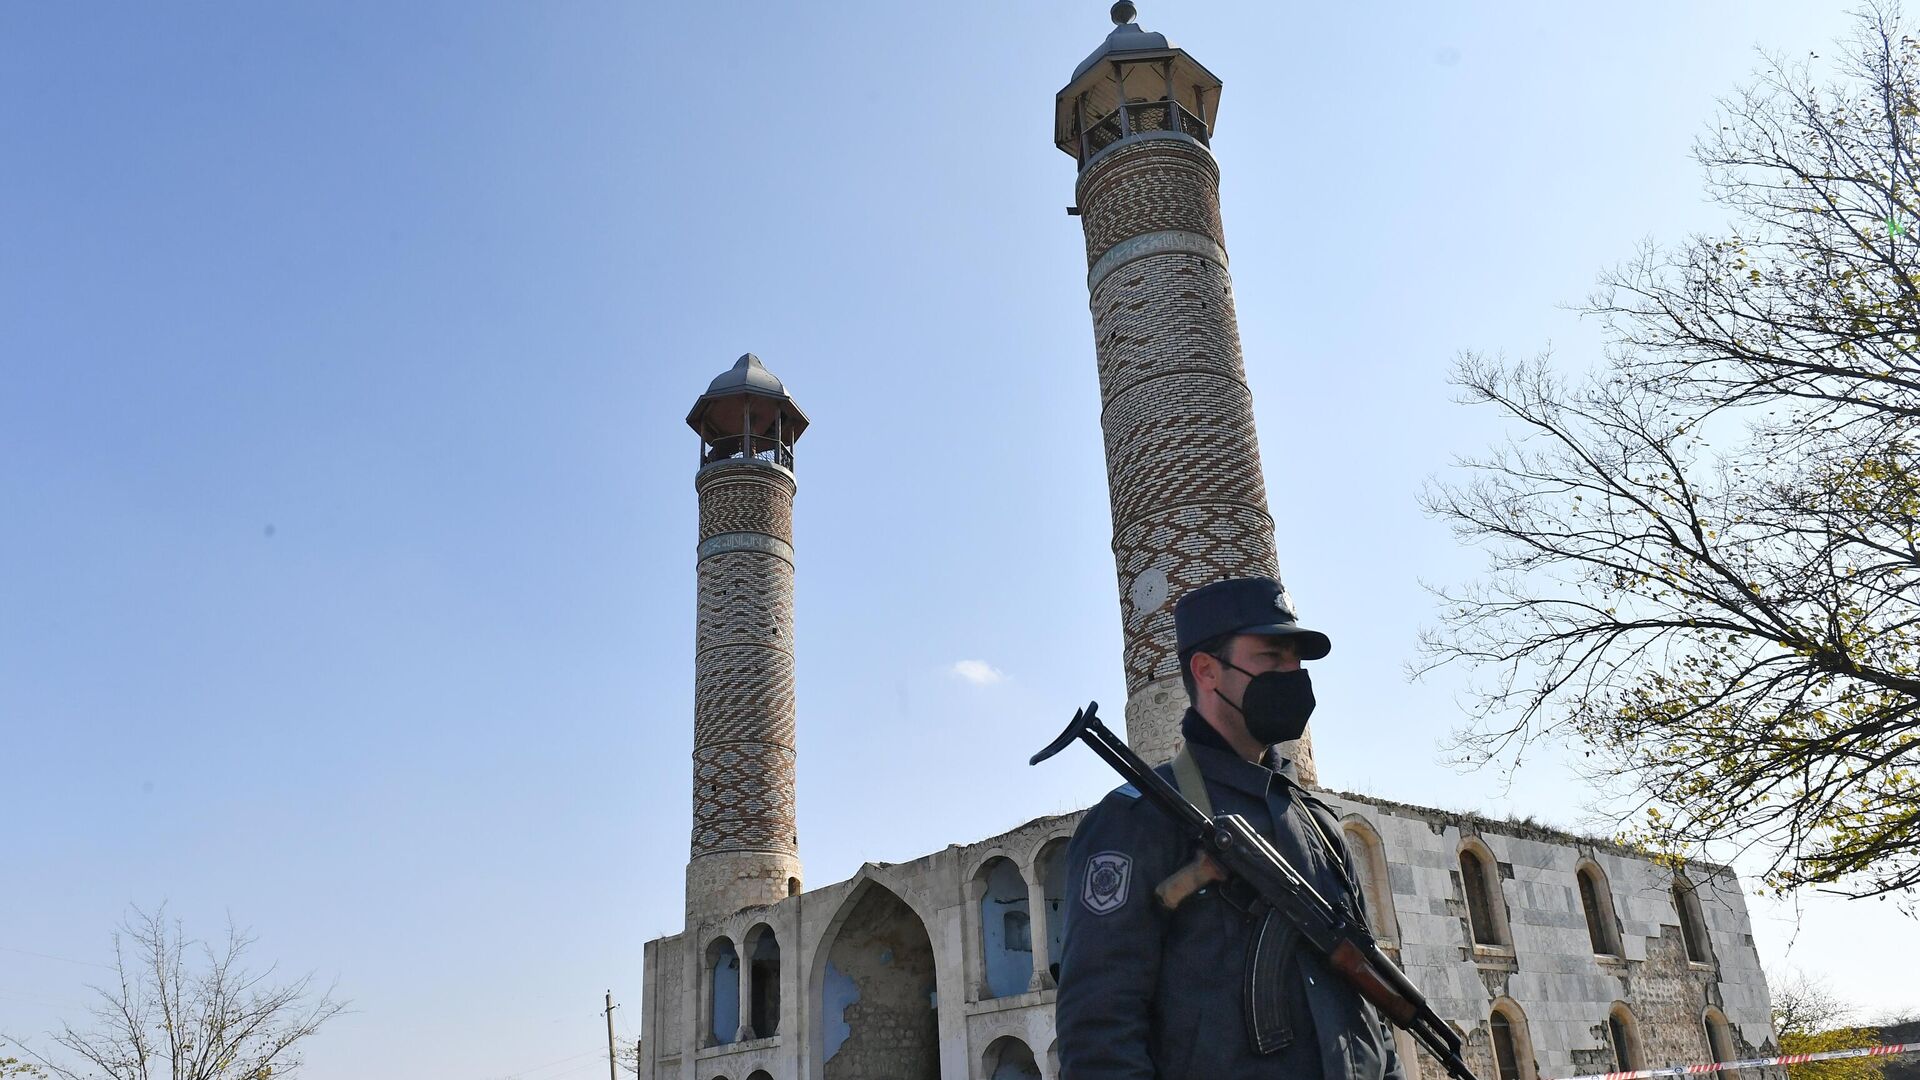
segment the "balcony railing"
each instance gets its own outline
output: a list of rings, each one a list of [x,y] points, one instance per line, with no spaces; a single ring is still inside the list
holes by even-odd
[[[794,464],[792,447],[771,436],[753,435],[725,437],[701,448],[701,465],[728,460],[757,460],[780,465],[792,470]]]
[[[1081,136],[1081,161],[1085,161],[1099,151],[1129,135],[1145,131],[1181,131],[1205,145],[1209,142],[1209,133],[1204,122],[1177,102],[1161,99],[1160,101],[1128,103],[1090,126]]]

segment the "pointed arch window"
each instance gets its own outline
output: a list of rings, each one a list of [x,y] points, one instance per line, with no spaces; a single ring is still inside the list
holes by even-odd
[[[1461,847],[1458,855],[1463,887],[1467,903],[1472,940],[1475,945],[1503,947],[1510,944],[1506,934],[1504,908],[1496,876],[1496,864],[1488,850],[1477,841],[1470,841]]]
[[[1729,1025],[1724,1015],[1716,1008],[1709,1006],[1703,1016],[1703,1025],[1711,1060],[1719,1064],[1735,1060],[1737,1053],[1733,1042]],[[1715,1075],[1723,1080],[1733,1080],[1740,1074],[1724,1070],[1718,1070]]]
[[[1610,1010],[1608,1020],[1608,1033],[1616,1071],[1636,1071],[1643,1068],[1644,1053],[1640,1043],[1637,1021],[1628,1006],[1623,1002],[1615,1002]]]
[[[1394,907],[1390,873],[1385,855],[1385,847],[1378,834],[1365,819],[1355,816],[1343,821],[1342,828],[1352,859],[1365,906],[1369,928],[1385,945],[1398,941],[1397,917]]]
[[[1489,1024],[1495,1067],[1494,1080],[1536,1080],[1533,1049],[1526,1019],[1518,1004],[1511,999],[1503,997],[1497,1001],[1489,1017]]]
[[[1621,949],[1610,888],[1606,877],[1600,867],[1591,860],[1582,860],[1576,874],[1580,900],[1594,953],[1601,956],[1620,956]]]
[[[1518,1060],[1511,1023],[1502,1012],[1494,1012],[1490,1019],[1493,1046],[1495,1054],[1498,1080],[1520,1080]]]
[[[1685,876],[1676,874],[1671,893],[1679,917],[1683,940],[1688,960],[1696,963],[1709,964],[1713,962],[1707,930],[1696,889]]]

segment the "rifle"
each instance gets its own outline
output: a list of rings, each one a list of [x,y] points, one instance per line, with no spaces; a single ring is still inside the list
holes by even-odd
[[[1303,939],[1326,958],[1331,968],[1392,1023],[1407,1031],[1439,1061],[1454,1080],[1477,1080],[1461,1057],[1462,1039],[1437,1015],[1407,976],[1383,954],[1368,928],[1342,905],[1331,904],[1240,814],[1223,814],[1210,818],[1150,768],[1097,717],[1097,702],[1077,712],[1061,736],[1030,759],[1030,766],[1045,761],[1077,738],[1085,742],[1194,839],[1199,849],[1193,861],[1156,887],[1155,895],[1169,911],[1176,908],[1197,890],[1215,882],[1238,879],[1258,896],[1257,904],[1278,912],[1297,927]]]

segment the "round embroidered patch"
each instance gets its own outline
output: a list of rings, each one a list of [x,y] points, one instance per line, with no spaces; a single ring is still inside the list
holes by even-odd
[[[1082,898],[1083,904],[1092,914],[1103,915],[1123,907],[1128,899],[1131,865],[1131,858],[1124,853],[1109,851],[1091,855],[1084,879]]]

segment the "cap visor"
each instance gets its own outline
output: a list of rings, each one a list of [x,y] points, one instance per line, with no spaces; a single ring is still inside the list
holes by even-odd
[[[1248,627],[1235,631],[1236,634],[1281,637],[1295,637],[1303,639],[1298,642],[1300,660],[1307,661],[1322,659],[1331,652],[1330,639],[1323,633],[1292,624],[1268,624],[1270,625]]]

